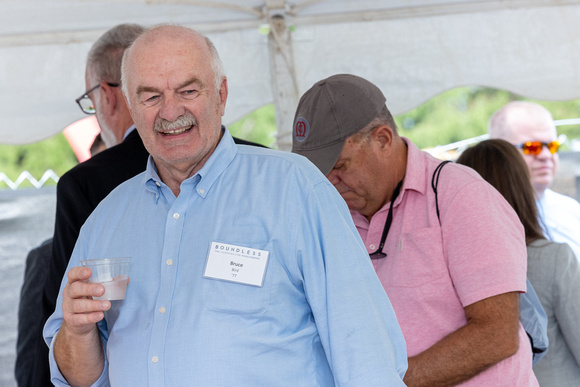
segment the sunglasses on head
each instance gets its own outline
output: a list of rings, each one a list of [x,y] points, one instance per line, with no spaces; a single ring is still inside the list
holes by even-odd
[[[543,145],[547,147],[551,154],[553,154],[557,152],[560,146],[560,142],[556,140],[548,143],[544,142],[536,141],[529,141],[522,144],[514,145],[517,147],[522,149],[524,154],[529,155],[539,155],[543,149]]]

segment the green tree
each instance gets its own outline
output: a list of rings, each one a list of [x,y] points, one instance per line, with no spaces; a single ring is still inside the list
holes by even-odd
[[[27,171],[39,181],[47,169],[52,169],[58,177],[77,164],[77,160],[64,135],[60,134],[39,142],[23,145],[0,145],[0,172],[4,173],[9,179],[15,182],[23,171]],[[33,186],[28,181],[24,181],[19,187],[25,188]],[[0,190],[9,186],[4,182],[0,182]],[[57,184],[53,180],[49,180],[45,185],[53,185]]]
[[[406,113],[395,117],[401,135],[408,137],[420,148],[428,148],[440,145],[447,144],[482,135],[487,133],[487,123],[490,116],[508,102],[515,100],[527,100],[539,103],[551,111],[555,120],[578,118],[580,109],[580,100],[575,100],[562,102],[552,101],[542,101],[523,98],[507,91],[481,87],[461,87],[441,94],[430,100],[421,106]],[[580,137],[580,125],[558,127],[558,132],[565,134],[570,138]]]

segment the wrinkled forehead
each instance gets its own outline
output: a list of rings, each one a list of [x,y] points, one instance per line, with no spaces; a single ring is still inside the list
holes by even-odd
[[[208,77],[214,75],[211,71],[211,56],[209,48],[202,37],[196,34],[179,31],[173,31],[165,32],[161,31],[157,33],[149,33],[139,38],[130,49],[126,58],[128,89],[133,89],[144,82],[153,82],[157,78],[167,80],[177,77],[196,77],[203,80]],[[176,83],[182,80],[176,79]]]
[[[130,62],[146,59],[150,61],[162,57],[168,58],[188,55],[197,56],[208,54],[209,50],[203,36],[193,31],[189,30],[169,28],[160,29],[149,31],[140,36],[129,49],[128,58]]]

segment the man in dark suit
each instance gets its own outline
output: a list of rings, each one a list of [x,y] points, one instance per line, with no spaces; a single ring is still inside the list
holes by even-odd
[[[33,287],[42,289],[42,306],[38,305],[39,315],[22,314],[19,324],[18,352],[15,373],[19,386],[51,386],[48,362],[48,349],[42,337],[42,327],[55,308],[60,284],[80,231],[81,227],[97,205],[118,185],[145,170],[148,154],[134,125],[121,91],[121,64],[124,51],[145,29],[136,24],[121,24],[107,31],[93,45],[88,55],[85,74],[86,92],[75,100],[85,114],[95,114],[101,128],[101,137],[107,149],[73,168],[61,177],[57,186],[57,200],[55,226],[51,256],[34,257],[48,261],[34,265],[41,270],[46,270],[45,281],[36,282]],[[28,291],[23,293],[20,303],[20,311],[36,310],[32,306],[39,303],[38,297]],[[40,278],[28,269],[22,289],[30,289],[31,278]],[[259,145],[254,143],[233,138],[238,144]],[[43,251],[49,251],[50,247],[44,246]]]
[[[41,315],[19,316],[28,320],[41,319],[40,330],[19,331],[19,342],[26,342],[25,336],[30,335],[34,336],[29,349],[18,347],[15,375],[20,386],[51,386],[48,362],[48,349],[42,337],[43,325],[54,310],[61,281],[81,227],[93,210],[117,185],[143,171],[145,167],[148,155],[134,126],[120,89],[122,55],[127,47],[144,31],[143,27],[133,24],[123,24],[110,29],[97,40],[89,51],[85,74],[86,92],[76,100],[84,113],[95,114],[101,128],[101,136],[108,149],[71,169],[61,177],[57,186],[57,202],[55,224],[51,255],[42,257],[47,262],[37,265],[48,271],[45,276],[45,281],[34,286],[43,287],[42,298]],[[39,301],[28,299],[32,292],[23,292],[20,304],[20,310],[30,309],[26,305]],[[33,275],[27,271],[23,287],[23,290],[32,279]],[[28,325],[19,321],[19,327]]]

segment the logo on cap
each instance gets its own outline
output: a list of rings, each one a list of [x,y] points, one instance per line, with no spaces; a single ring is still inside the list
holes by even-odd
[[[309,133],[309,124],[307,120],[302,117],[299,117],[296,121],[295,125],[294,126],[294,136],[297,142],[302,142],[305,140]]]

